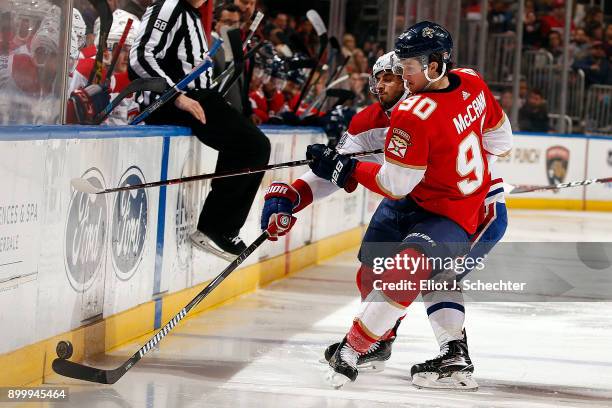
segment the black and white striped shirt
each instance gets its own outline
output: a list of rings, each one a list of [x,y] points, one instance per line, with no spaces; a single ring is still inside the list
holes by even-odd
[[[148,7],[142,19],[137,37],[130,51],[129,74],[132,79],[143,77],[164,77],[171,88],[181,80],[197,65],[203,60],[208,48],[201,21],[199,11],[191,6],[186,0],[158,0],[154,5]],[[212,67],[188,85],[188,89],[198,89],[207,88],[212,79]],[[144,103],[149,105],[149,92],[144,92]]]

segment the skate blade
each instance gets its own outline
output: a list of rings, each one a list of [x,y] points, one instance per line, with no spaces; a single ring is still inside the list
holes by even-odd
[[[440,379],[437,373],[431,372],[421,373],[415,374],[412,378],[412,383],[416,388],[437,389],[449,389],[469,391],[475,391],[478,389],[478,385],[472,377],[470,373],[456,372],[449,377],[442,378]]]
[[[341,374],[334,371],[331,367],[326,376],[326,380],[332,387],[336,389],[340,389],[342,387],[347,383],[351,381],[350,378],[347,377]]]
[[[378,373],[384,371],[385,367],[385,361],[373,361],[365,363],[364,363],[357,366],[360,373]]]
[[[360,373],[361,373],[363,369],[363,373],[376,373],[384,371],[385,367],[385,361],[378,361],[374,362],[370,362],[362,364],[361,364],[357,366]],[[326,365],[329,365],[329,362],[324,358],[320,358],[319,362]]]
[[[223,251],[218,248],[210,243],[208,239],[195,239],[192,237],[190,237],[190,240],[194,246],[200,250],[210,253],[214,255],[227,261],[232,262],[237,256]]]

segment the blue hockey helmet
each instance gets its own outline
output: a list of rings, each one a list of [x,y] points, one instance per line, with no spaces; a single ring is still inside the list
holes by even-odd
[[[422,21],[412,26],[399,36],[395,43],[395,56],[397,57],[393,67],[393,73],[397,75],[402,75],[405,73],[412,75],[422,71],[429,83],[427,87],[432,83],[441,79],[446,74],[447,66],[451,61],[453,44],[451,34],[443,27],[438,24],[427,21]],[[430,57],[433,53],[437,53],[441,55],[442,70],[440,75],[436,78],[430,78],[427,71],[428,64],[431,62]]]
[[[424,55],[428,56],[433,53],[437,52],[441,54],[443,63],[450,63],[453,45],[451,34],[443,27],[438,24],[427,21],[422,21],[412,26],[399,36],[395,43],[395,54],[399,59],[414,58]]]

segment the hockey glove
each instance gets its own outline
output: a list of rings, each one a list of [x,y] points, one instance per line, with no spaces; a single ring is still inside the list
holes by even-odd
[[[95,84],[93,84],[84,88],[80,88],[72,92],[68,101],[67,123],[72,124],[98,124],[95,120],[96,115],[104,109],[110,102],[110,94],[107,87]]]
[[[265,200],[261,220],[261,230],[267,229],[270,235],[269,240],[276,241],[278,236],[282,236],[288,233],[297,219],[292,216],[293,210],[299,203],[300,199],[298,192],[290,185],[280,182],[273,182],[268,188],[264,197]]]
[[[308,160],[313,160],[309,165],[313,172],[319,177],[330,181],[334,184],[341,188],[345,188],[352,184],[351,177],[357,164],[357,160],[338,153],[334,150],[322,144],[315,144],[307,147],[306,156]]]

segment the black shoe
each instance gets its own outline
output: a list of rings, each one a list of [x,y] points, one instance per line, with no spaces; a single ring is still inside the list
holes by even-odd
[[[376,372],[384,370],[385,362],[390,358],[392,350],[392,345],[395,340],[395,336],[384,341],[376,341],[369,351],[359,356],[357,363],[359,370],[367,369],[370,371],[376,371]],[[328,363],[341,343],[334,343],[325,350],[325,359]]]
[[[333,387],[337,389],[341,387],[349,381],[354,382],[358,375],[357,362],[360,354],[347,343],[346,336],[338,346],[335,352],[331,357],[329,361],[330,370],[327,376],[327,380]]]
[[[478,384],[472,379],[472,375],[474,367],[468,353],[467,338],[464,331],[464,339],[458,340],[454,340],[442,345],[440,354],[435,358],[413,366],[411,369],[412,380],[413,384],[419,388],[433,388],[456,389],[474,390],[478,388]]]
[[[189,236],[194,245],[203,250],[211,253],[229,261],[232,261],[247,248],[243,241],[238,235],[234,236],[230,236],[230,234],[222,234],[211,231],[204,232],[197,230]]]

